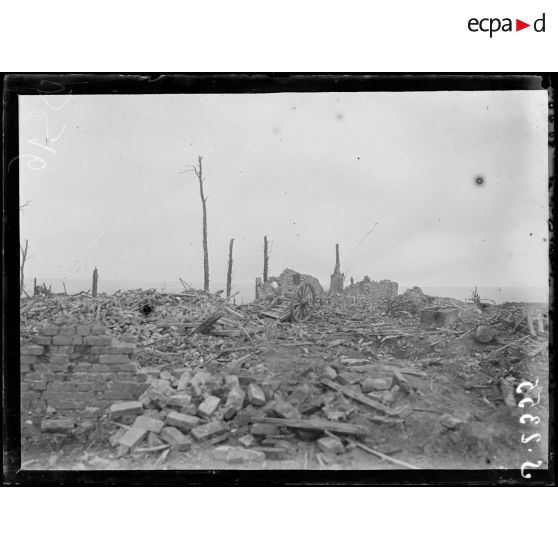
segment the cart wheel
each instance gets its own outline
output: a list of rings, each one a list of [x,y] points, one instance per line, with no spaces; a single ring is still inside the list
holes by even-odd
[[[307,283],[302,283],[298,288],[294,295],[294,298],[291,307],[291,313],[293,321],[298,322],[304,322],[310,317],[317,297],[313,286]]]

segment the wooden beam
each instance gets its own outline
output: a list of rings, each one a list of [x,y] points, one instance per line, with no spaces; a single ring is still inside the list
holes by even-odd
[[[334,422],[321,419],[285,419],[264,417],[255,419],[253,422],[267,423],[285,427],[306,430],[338,432],[344,434],[358,435],[366,436],[369,432],[364,426],[355,424]]]
[[[388,415],[397,415],[399,410],[394,410],[363,395],[355,390],[346,386],[342,386],[333,381],[328,378],[322,378],[321,382],[325,385],[357,401],[374,409],[382,412]]]

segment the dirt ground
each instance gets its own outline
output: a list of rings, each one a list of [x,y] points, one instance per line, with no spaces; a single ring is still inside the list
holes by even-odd
[[[308,321],[301,324],[262,319],[245,324],[247,335],[219,341],[219,352],[215,348],[215,338],[211,335],[198,335],[183,344],[185,353],[172,358],[160,358],[147,351],[139,355],[140,362],[154,375],[167,376],[178,366],[192,365],[191,351],[195,349],[212,373],[219,374],[234,360],[249,354],[235,372],[239,378],[268,385],[275,399],[289,400],[298,386],[305,383],[310,391],[310,398],[320,399],[322,408],[309,414],[308,418],[326,418],[367,427],[365,438],[343,437],[344,453],[335,455],[320,451],[315,440],[324,434],[280,427],[278,434],[259,442],[284,448],[287,456],[278,460],[229,464],[215,458],[215,449],[222,444],[237,446],[239,438],[250,432],[250,425],[236,419],[229,421],[226,438],[194,444],[189,451],[171,450],[162,463],[160,451],[134,450],[118,459],[116,449],[106,442],[118,427],[107,422],[85,436],[41,436],[36,421],[31,424],[22,420],[22,468],[34,470],[157,469],[353,469],[358,470],[414,468],[427,469],[520,469],[521,463],[543,461],[541,468],[548,467],[548,349],[529,357],[530,352],[548,339],[548,331],[530,339],[526,327],[518,327],[518,312],[547,312],[545,305],[512,305],[494,306],[472,314],[466,309],[460,312],[460,321],[448,328],[425,328],[413,313],[395,316],[361,300],[324,300]],[[392,408],[405,409],[401,416],[383,417],[365,405],[327,389],[320,381],[320,371],[328,364],[340,373],[355,370],[364,363],[395,366],[403,371],[409,388],[395,392]],[[516,393],[514,406],[505,403],[500,381],[504,377],[514,389],[526,380],[539,385],[527,395],[540,394],[540,402],[530,412],[528,403],[520,409],[521,395]],[[475,337],[476,326],[488,323],[497,329],[495,340],[481,344]],[[536,420],[522,424],[519,419],[527,413],[540,417],[540,424]],[[373,455],[362,449],[362,444],[384,456]],[[535,433],[540,433],[540,442],[535,435],[527,442],[521,441]],[[238,307],[239,313],[248,313],[251,307]]]

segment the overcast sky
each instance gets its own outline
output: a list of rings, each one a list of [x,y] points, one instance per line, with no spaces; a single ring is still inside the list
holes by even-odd
[[[335,242],[341,245],[341,268],[349,278],[391,279],[407,285],[547,286],[547,223],[548,213],[547,96],[545,91],[505,92],[347,93],[208,95],[20,96],[20,153],[21,201],[30,200],[21,217],[21,238],[28,238],[33,258],[28,262],[27,277],[89,278],[95,265],[104,279],[175,280],[179,276],[199,287],[202,283],[201,205],[196,175],[180,172],[203,155],[208,213],[211,280],[216,284],[225,281],[229,238],[235,238],[235,283],[251,283],[262,273],[263,235],[272,241],[270,274],[279,274],[286,266],[318,277],[327,288],[334,266]],[[484,177],[483,185],[476,185],[476,176]]]

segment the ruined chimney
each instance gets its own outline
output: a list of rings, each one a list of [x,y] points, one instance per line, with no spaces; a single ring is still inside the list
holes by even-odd
[[[331,275],[330,288],[330,293],[342,293],[344,286],[344,275],[340,271],[340,265],[339,244],[336,244],[336,262],[333,274]]]

